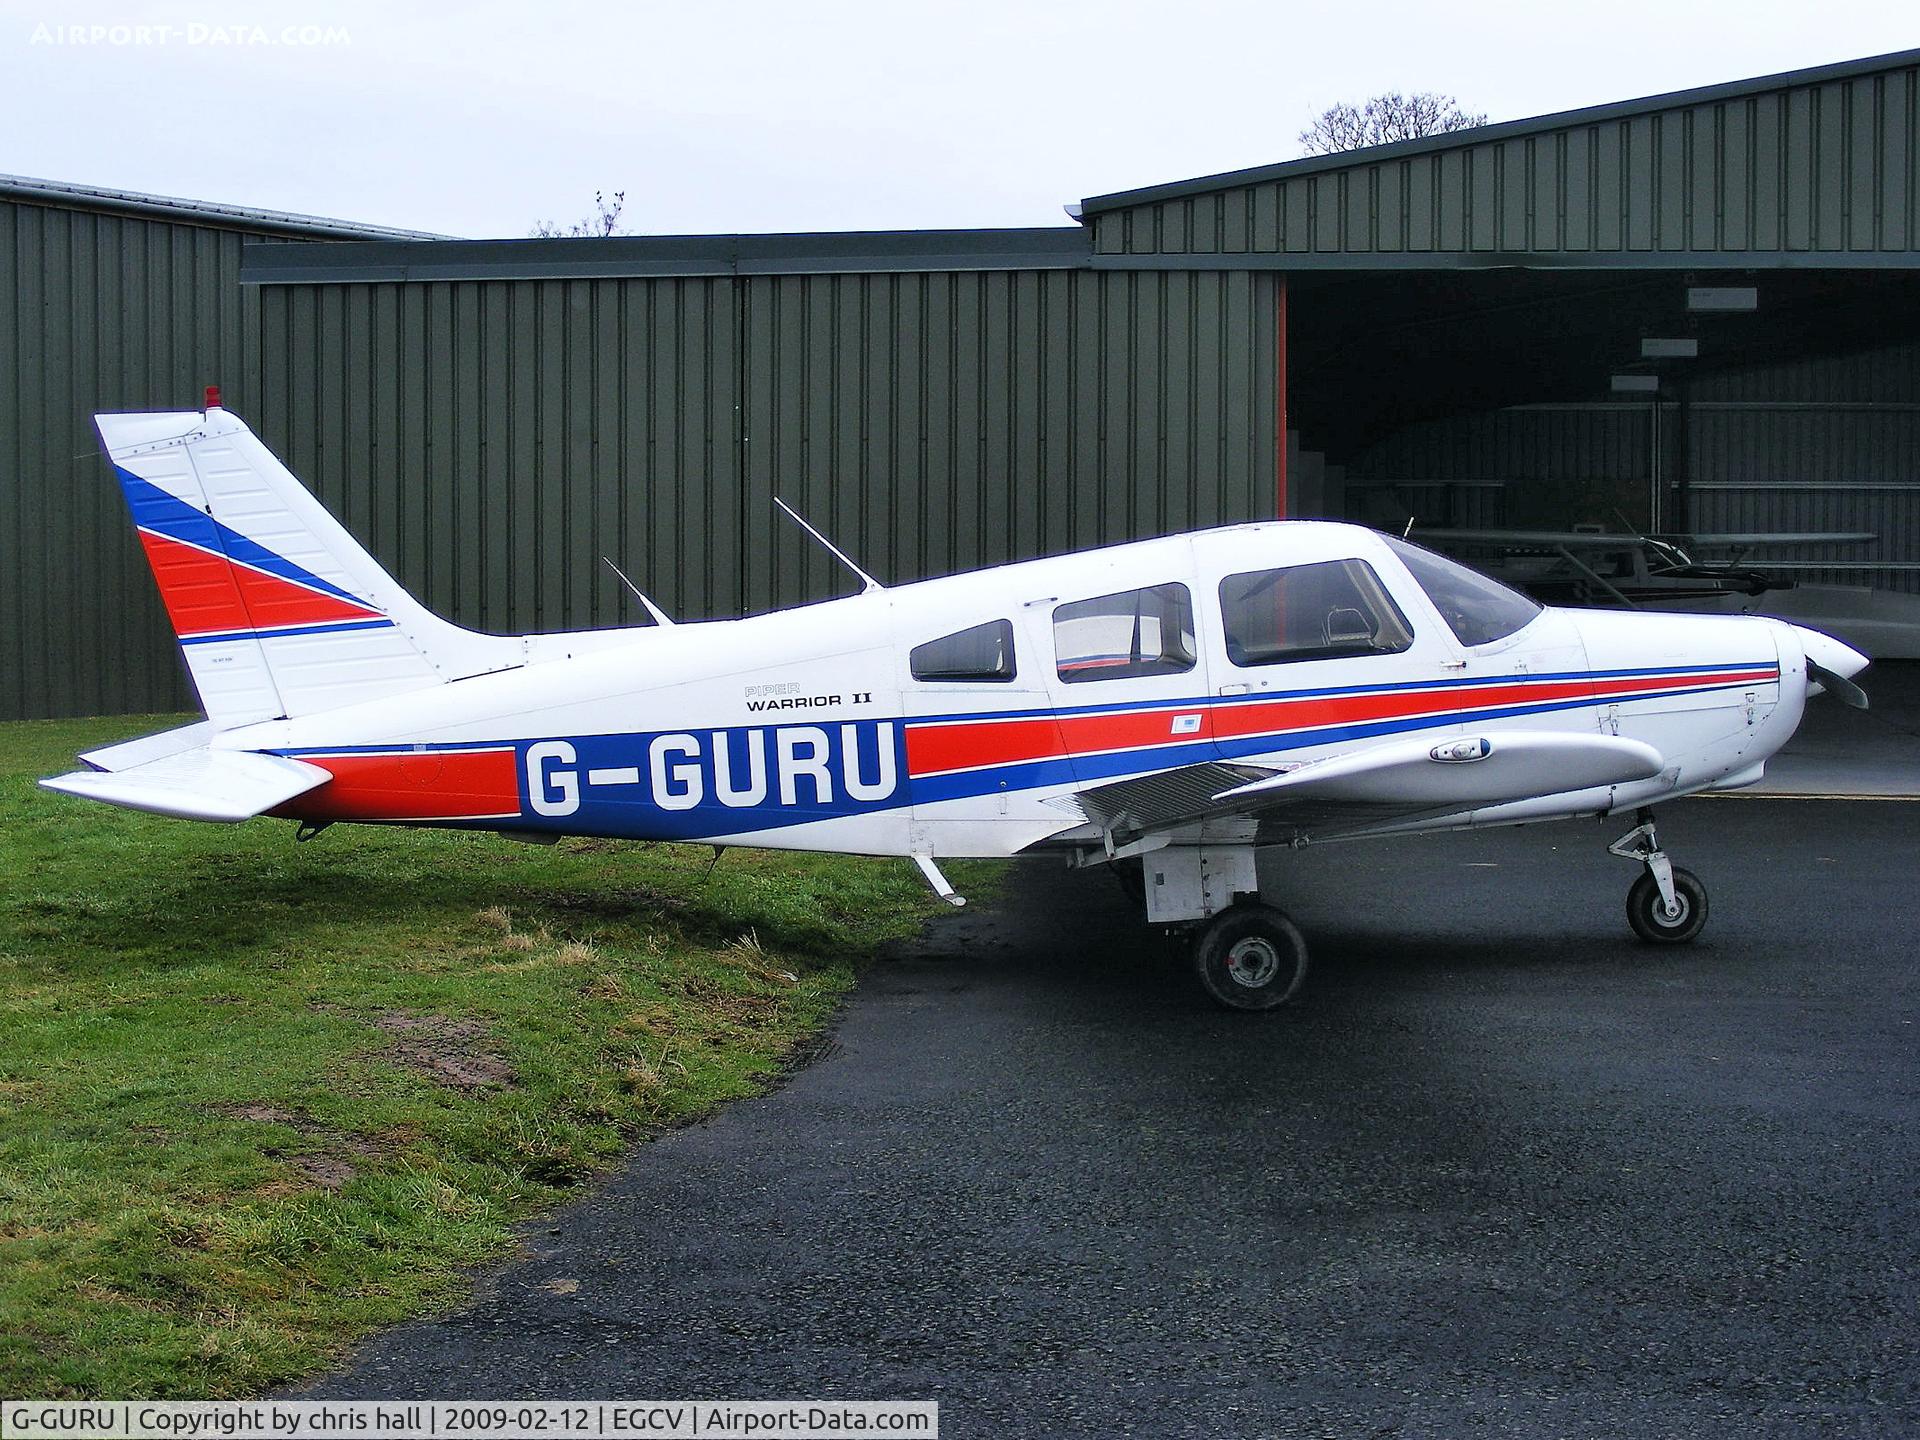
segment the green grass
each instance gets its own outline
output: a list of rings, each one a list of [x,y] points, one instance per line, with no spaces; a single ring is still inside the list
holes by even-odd
[[[36,789],[33,779],[71,767],[74,751],[175,723],[159,718],[0,725],[0,1395],[216,1398],[250,1394],[320,1368],[366,1331],[459,1299],[472,1267],[509,1251],[514,1222],[542,1209],[641,1138],[764,1088],[845,994],[861,956],[917,927],[932,905],[910,863],[729,851],[708,877],[706,848],[571,841],[538,848],[479,835],[342,827],[298,845],[289,822],[210,827],[118,812]]]

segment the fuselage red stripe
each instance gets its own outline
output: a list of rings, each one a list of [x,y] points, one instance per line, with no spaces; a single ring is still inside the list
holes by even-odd
[[[403,752],[379,754],[302,754],[301,760],[329,771],[332,780],[287,803],[273,813],[308,820],[364,820],[397,821],[511,816],[520,813],[519,771],[513,746],[470,750]]]
[[[919,777],[997,766],[1197,741],[1239,739],[1426,715],[1468,717],[1482,711],[1554,701],[1630,702],[1659,696],[1748,683],[1774,683],[1778,667],[1751,667],[1707,673],[1610,678],[1589,676],[1499,684],[1292,698],[1282,696],[1235,703],[1200,703],[1106,713],[998,721],[989,716],[908,726],[906,737],[908,774]]]

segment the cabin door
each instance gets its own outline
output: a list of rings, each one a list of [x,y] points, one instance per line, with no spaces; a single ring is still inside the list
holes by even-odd
[[[1151,582],[1053,598],[1027,607],[1028,648],[1042,658],[1044,683],[1056,716],[1065,767],[1081,786],[1217,758],[1209,721],[1208,619],[1187,574],[1175,579],[1137,578]]]

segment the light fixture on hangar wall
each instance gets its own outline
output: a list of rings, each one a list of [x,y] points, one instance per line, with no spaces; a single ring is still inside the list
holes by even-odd
[[[1739,313],[1757,311],[1757,287],[1695,287],[1687,289],[1687,310],[1691,313]]]

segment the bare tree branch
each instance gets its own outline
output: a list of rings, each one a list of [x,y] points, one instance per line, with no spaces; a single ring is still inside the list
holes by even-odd
[[[1465,112],[1454,97],[1431,92],[1419,92],[1409,95],[1395,91],[1371,97],[1358,107],[1344,102],[1330,107],[1296,137],[1306,154],[1330,154],[1471,128],[1488,122],[1485,112]]]
[[[595,213],[566,227],[551,221],[538,221],[529,233],[535,238],[596,238],[626,233],[620,222],[624,206],[624,191],[615,191],[609,202],[602,191],[596,190],[594,194]]]

